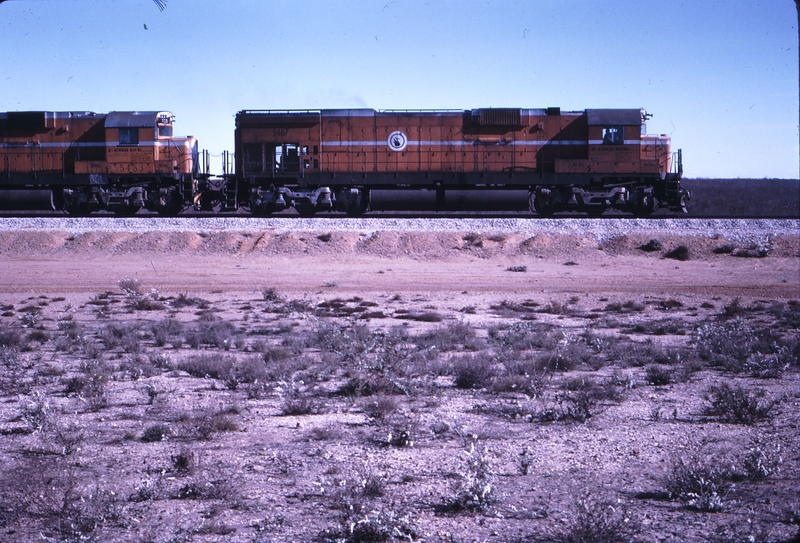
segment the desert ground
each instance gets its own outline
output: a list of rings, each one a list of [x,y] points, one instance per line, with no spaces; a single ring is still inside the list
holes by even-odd
[[[797,426],[800,414],[800,234],[785,233],[743,236],[638,230],[599,236],[591,232],[334,230],[322,227],[301,230],[133,231],[1,230],[0,240],[0,541],[273,542],[667,542],[798,542],[800,462]]]

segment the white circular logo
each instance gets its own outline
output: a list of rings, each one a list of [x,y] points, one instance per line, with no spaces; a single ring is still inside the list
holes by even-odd
[[[401,131],[395,131],[390,134],[388,138],[388,144],[390,148],[394,151],[401,151],[405,149],[408,143],[407,136]]]

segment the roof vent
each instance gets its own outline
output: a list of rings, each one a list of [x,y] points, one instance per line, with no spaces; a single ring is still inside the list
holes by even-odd
[[[487,108],[478,110],[478,124],[481,126],[521,126],[521,110],[509,108]]]

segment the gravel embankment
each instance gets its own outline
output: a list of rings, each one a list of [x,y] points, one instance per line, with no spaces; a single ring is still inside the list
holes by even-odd
[[[112,218],[102,217],[80,218],[48,218],[0,218],[0,231],[57,231],[79,234],[89,232],[209,232],[222,231],[245,232],[272,231],[278,233],[293,231],[304,232],[324,232],[341,231],[370,233],[382,231],[423,232],[503,232],[569,234],[592,234],[599,240],[622,235],[636,234],[702,236],[720,235],[732,240],[752,240],[771,235],[800,235],[800,220],[792,219],[528,219],[502,218],[440,219],[367,218],[246,218],[236,217],[214,218]]]

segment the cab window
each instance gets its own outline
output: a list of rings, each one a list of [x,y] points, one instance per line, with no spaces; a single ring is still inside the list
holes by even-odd
[[[624,144],[623,130],[623,126],[608,126],[603,128],[603,144]]]
[[[158,136],[161,137],[172,137],[173,135],[173,128],[171,124],[169,125],[165,125],[159,124],[158,127]]]
[[[138,128],[119,128],[119,145],[139,145],[139,137]]]

